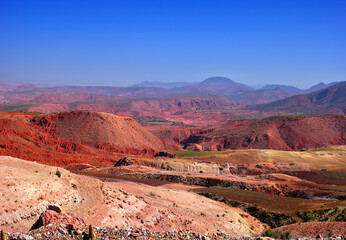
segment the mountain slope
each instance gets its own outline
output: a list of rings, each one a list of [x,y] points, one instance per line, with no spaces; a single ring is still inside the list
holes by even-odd
[[[265,112],[274,112],[281,111],[291,113],[319,114],[328,113],[335,113],[346,114],[346,81],[345,81],[329,87],[312,93],[299,95],[288,98],[271,103],[254,106],[249,107],[248,109],[257,110]]]
[[[317,84],[310,87],[310,88],[303,90],[303,93],[309,93],[324,89],[325,88],[327,88],[337,84],[341,82],[332,82],[328,84],[326,84],[322,82],[321,82]]]
[[[243,149],[265,149],[288,150],[299,150],[305,148],[312,148],[321,147],[325,145],[341,145],[346,144],[346,135],[345,131],[346,121],[346,116],[332,115],[324,115],[320,116],[278,116],[261,119],[231,120],[224,125],[208,133],[203,133],[190,136],[184,143],[186,148],[195,148],[203,150]]]
[[[291,86],[287,85],[273,84],[269,84],[271,85],[266,85],[260,89],[273,89],[271,90],[277,89],[281,89],[290,94],[298,94],[302,92],[302,90],[298,88]]]

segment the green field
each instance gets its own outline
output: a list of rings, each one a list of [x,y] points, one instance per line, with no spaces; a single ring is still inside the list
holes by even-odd
[[[225,151],[197,151],[179,150],[171,150],[170,153],[175,154],[177,158],[193,157],[200,156],[209,156],[209,157],[216,154],[223,154],[227,152]]]

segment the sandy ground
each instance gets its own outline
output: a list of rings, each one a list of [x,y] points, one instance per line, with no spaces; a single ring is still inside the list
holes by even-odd
[[[0,228],[10,232],[27,231],[45,209],[49,203],[56,203],[61,204],[65,212],[71,212],[84,219],[86,223],[104,227],[113,227],[117,226],[122,228],[135,227],[145,227],[155,231],[190,230],[204,234],[220,231],[237,236],[252,236],[260,233],[264,230],[262,224],[252,217],[240,210],[186,191],[166,188],[168,186],[155,187],[137,183],[124,181],[118,182],[108,182],[104,183],[96,179],[71,173],[61,168],[47,166],[10,157],[0,156],[0,202]],[[57,169],[62,173],[60,179],[56,174]]]

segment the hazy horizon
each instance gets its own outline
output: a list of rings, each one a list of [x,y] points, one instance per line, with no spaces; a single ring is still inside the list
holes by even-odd
[[[37,84],[29,82],[9,81],[0,79],[0,82],[10,82],[18,84],[32,84],[41,86],[62,87],[83,86],[83,87],[90,86],[111,87],[131,87],[138,84],[145,83],[162,83],[166,84],[181,83],[186,83],[197,84],[209,78],[214,77],[223,77],[228,78],[224,76],[212,76],[207,78],[200,81],[192,82],[193,81],[187,82],[189,81],[183,82],[184,81],[176,82],[172,82],[152,81],[146,81],[136,82],[132,84],[126,85],[118,85],[114,84],[112,85],[96,84],[99,82],[95,81],[95,84],[89,84],[91,85],[83,84],[59,84],[41,83],[37,83]],[[249,84],[248,86],[253,88],[255,89],[259,89],[267,85],[279,85],[296,87],[297,88],[303,90],[307,89],[320,83],[323,83],[327,85],[334,82],[338,82],[336,81],[332,81],[330,82],[317,82],[311,85],[309,85],[305,87],[301,87],[291,84],[270,83],[264,84],[259,83]],[[238,83],[242,83],[230,78],[228,79],[232,80]],[[337,81],[340,82],[344,82],[342,81]]]
[[[346,25],[346,2],[341,0],[329,1],[209,1],[137,1],[126,2],[106,1],[99,2],[89,1],[6,1],[0,1],[0,80],[37,84],[95,86],[129,86],[143,81],[176,82],[200,82],[209,77],[216,76],[223,76],[250,86],[257,84],[274,84],[291,85],[302,89],[310,87],[321,82],[327,83],[346,80],[346,34],[344,30]]]

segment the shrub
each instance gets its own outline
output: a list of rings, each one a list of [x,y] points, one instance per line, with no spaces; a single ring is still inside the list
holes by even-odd
[[[266,230],[264,234],[265,236],[269,237],[273,237],[273,234],[271,228],[270,228]]]
[[[61,177],[61,173],[58,169],[56,172],[56,174],[60,179]]]
[[[301,198],[306,199],[310,199],[314,196],[313,195],[311,192],[307,192],[299,190],[294,190],[296,191],[292,191],[287,194],[288,197]]]
[[[273,238],[278,239],[290,239],[291,236],[290,231],[286,230],[287,231],[281,230],[275,230],[273,233]]]

